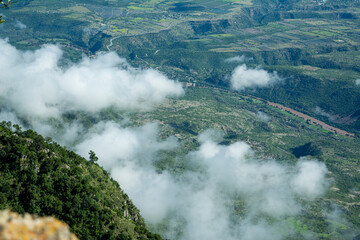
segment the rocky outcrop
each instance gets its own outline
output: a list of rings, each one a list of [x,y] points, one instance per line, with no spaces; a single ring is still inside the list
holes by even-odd
[[[68,225],[52,217],[41,217],[33,216],[29,214],[22,215],[12,212],[8,210],[0,211],[0,240],[18,240],[16,239],[26,240],[79,240],[75,235],[71,233]]]

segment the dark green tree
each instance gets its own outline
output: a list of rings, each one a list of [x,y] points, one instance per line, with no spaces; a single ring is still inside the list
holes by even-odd
[[[97,161],[98,161],[98,157],[96,156],[95,151],[94,153],[91,149],[89,152],[89,159],[91,163],[93,163]]]

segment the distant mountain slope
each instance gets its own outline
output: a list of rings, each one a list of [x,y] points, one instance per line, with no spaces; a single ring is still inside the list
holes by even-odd
[[[90,162],[58,145],[50,139],[46,139],[31,130],[23,131],[16,125],[13,131],[10,123],[2,122],[0,126],[0,209],[9,209],[21,213],[28,212],[32,214],[54,216],[66,222],[80,239],[160,239],[160,237],[148,231],[138,209],[134,206],[129,198],[120,188],[118,184],[109,177],[108,173],[96,164]]]

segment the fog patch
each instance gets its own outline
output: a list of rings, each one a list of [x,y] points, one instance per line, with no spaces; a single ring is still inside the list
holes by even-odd
[[[77,152],[84,156],[86,156],[90,148],[96,152],[101,160],[101,163],[105,168],[110,169],[119,163],[123,163],[127,161],[135,161],[145,166],[151,166],[155,155],[160,150],[168,150],[172,149],[177,145],[177,141],[175,137],[171,137],[163,141],[157,141],[158,131],[158,125],[155,123],[147,123],[140,127],[122,127],[120,124],[112,122],[102,122],[90,128],[85,136],[85,140],[77,146]]]
[[[325,211],[325,216],[329,224],[329,228],[328,226],[330,232],[342,232],[342,235],[338,234],[335,235],[336,237],[346,239],[351,239],[355,240],[357,239],[351,231],[347,231],[345,230],[352,229],[356,229],[356,227],[352,224],[347,221],[346,217],[347,213],[338,206],[334,204],[332,204],[330,208],[326,213]]]
[[[261,111],[259,111],[256,113],[256,117],[260,120],[266,122],[271,120],[271,118],[265,113]]]
[[[276,72],[270,73],[265,70],[261,69],[260,67],[254,68],[248,68],[246,64],[242,64],[236,68],[235,69],[232,74],[230,79],[231,83],[231,87],[235,90],[240,91],[247,89],[252,89],[272,86],[274,84],[280,81],[281,80],[277,73]]]
[[[316,106],[314,110],[315,113],[319,115],[323,116],[327,118],[331,121],[333,121],[337,119],[337,116],[330,114],[325,111],[318,106]]]
[[[210,140],[214,142],[219,142],[223,140],[223,133],[218,130],[214,129],[207,129],[198,136],[198,140],[201,144],[202,143],[206,142]]]
[[[242,63],[248,61],[253,60],[253,58],[246,57],[245,55],[240,55],[242,56],[236,56],[229,58],[225,59],[225,62],[234,63]]]
[[[21,30],[24,29],[28,28],[27,27],[26,25],[18,20],[16,20],[14,24],[15,27]]]
[[[0,121],[10,121],[14,124],[16,124],[20,126],[22,125],[21,121],[18,118],[15,113],[10,112],[6,111],[0,111]]]

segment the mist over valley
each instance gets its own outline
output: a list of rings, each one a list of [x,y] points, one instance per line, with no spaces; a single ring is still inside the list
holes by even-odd
[[[1,208],[46,215],[53,215],[65,221],[70,219],[70,228],[83,239],[238,239],[245,240],[268,239],[355,239],[360,233],[359,201],[360,107],[358,31],[354,30],[359,26],[358,1],[307,1],[303,0],[281,1],[180,1],[175,3],[168,1],[55,1],[23,0],[0,12],[6,22],[0,25],[0,120],[4,121],[0,127],[0,173],[4,180],[0,184]],[[43,181],[66,169],[77,172],[70,177],[83,183],[84,192],[76,194],[75,187],[68,180],[69,197],[56,195],[57,184]],[[87,223],[85,213],[75,213],[63,203],[62,211],[51,202],[72,198],[81,205],[81,212],[91,212],[96,224],[93,230],[85,230],[94,223]],[[30,176],[35,191],[10,175]],[[351,133],[347,135],[327,129],[317,122]],[[319,121],[314,123],[293,113],[298,111]],[[90,191],[90,187],[103,189],[101,197]],[[269,104],[275,102],[295,111],[287,111]],[[96,207],[81,203],[92,199],[97,203]],[[116,220],[111,221],[98,215],[104,213]],[[52,195],[47,202],[42,200],[50,191]],[[56,142],[67,150],[56,150]],[[54,161],[54,169],[46,165],[48,161]],[[40,140],[31,130],[45,137]],[[32,147],[38,140],[41,147]]]

